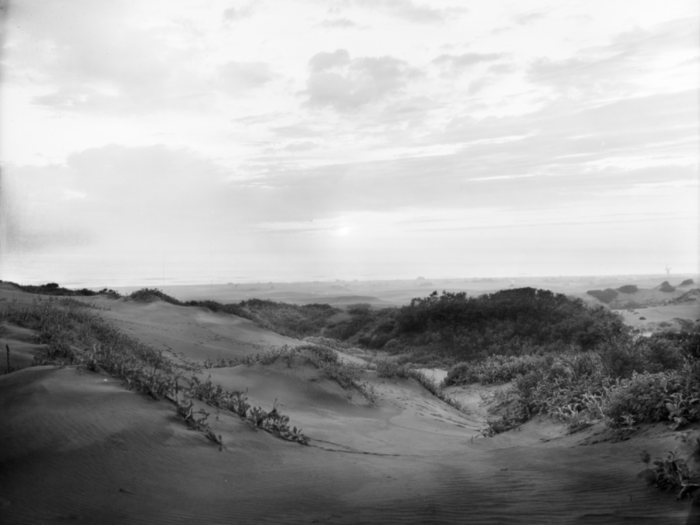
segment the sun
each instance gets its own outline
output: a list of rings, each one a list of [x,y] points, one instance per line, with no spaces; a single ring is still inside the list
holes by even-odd
[[[339,236],[347,236],[351,231],[351,227],[347,226],[343,226],[336,229],[336,234]]]

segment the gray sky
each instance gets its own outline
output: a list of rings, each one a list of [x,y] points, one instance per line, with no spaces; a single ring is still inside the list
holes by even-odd
[[[5,23],[0,120],[2,171],[0,279],[93,286],[129,284],[332,279],[661,273],[668,262],[674,273],[698,271],[699,6],[696,0],[624,0],[547,2],[531,0],[261,0],[257,1],[105,0],[25,0],[13,2]]]

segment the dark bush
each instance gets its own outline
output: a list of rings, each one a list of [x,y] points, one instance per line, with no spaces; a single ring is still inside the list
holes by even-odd
[[[173,297],[170,296],[158,289],[145,288],[132,292],[128,297],[128,299],[140,302],[152,302],[160,300],[175,305],[183,305],[183,303]]]
[[[615,290],[609,288],[604,290],[591,290],[586,293],[592,296],[602,302],[608,304],[614,300],[618,296],[618,292]]]
[[[639,290],[637,286],[635,285],[625,285],[621,287],[616,289],[617,291],[622,293],[631,294],[635,293]]]
[[[482,358],[491,354],[522,355],[534,352],[557,352],[572,346],[581,350],[592,349],[608,339],[626,333],[627,329],[619,316],[602,307],[594,308],[587,307],[581,300],[543,290],[524,288],[504,291],[472,298],[467,297],[465,293],[446,293],[439,295],[435,292],[425,299],[413,299],[411,304],[398,310],[392,338],[398,338],[407,346],[424,346],[447,353],[460,360]]]
[[[668,293],[673,292],[677,289],[671,285],[668,281],[664,281],[660,286],[659,289],[660,291]]]

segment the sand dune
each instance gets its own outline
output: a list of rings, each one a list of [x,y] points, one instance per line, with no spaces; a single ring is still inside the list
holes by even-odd
[[[0,524],[69,522],[82,523],[206,524],[231,523],[484,523],[685,523],[691,506],[646,485],[636,475],[644,468],[638,457],[643,448],[657,456],[674,447],[674,433],[662,426],[649,427],[629,441],[612,442],[600,426],[569,436],[557,423],[541,419],[494,438],[481,438],[485,414],[480,400],[481,386],[451,390],[472,408],[463,414],[434,397],[413,379],[382,379],[370,372],[367,379],[377,390],[376,405],[322,377],[317,369],[303,361],[279,361],[270,365],[256,364],[206,370],[199,376],[230,390],[247,390],[251,401],[269,410],[274,404],[311,438],[307,447],[255,430],[236,416],[209,408],[212,428],[223,437],[223,450],[183,424],[170,402],[127,391],[121,381],[98,373],[50,366],[27,368],[0,378]],[[112,309],[100,313],[135,338],[194,360],[244,355],[295,341],[266,331],[233,316],[159,303],[145,305],[101,299]],[[9,328],[14,341],[30,339],[28,332]]]

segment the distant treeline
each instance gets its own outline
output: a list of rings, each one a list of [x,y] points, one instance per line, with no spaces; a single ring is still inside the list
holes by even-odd
[[[9,281],[0,281],[12,285],[25,292],[45,295],[60,296],[81,296],[85,297],[101,295],[108,295],[114,298],[118,298],[122,295],[114,290],[105,288],[99,291],[95,291],[85,288],[74,290],[62,287],[58,284],[53,282],[41,285],[22,285]]]

